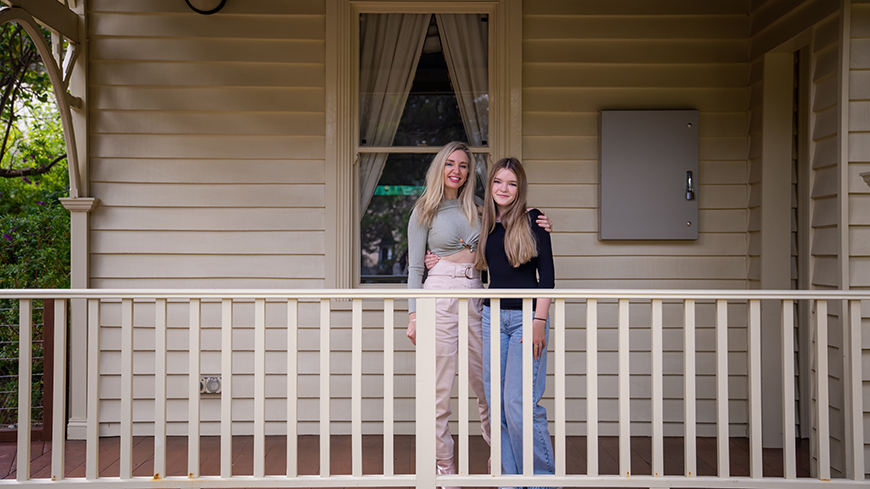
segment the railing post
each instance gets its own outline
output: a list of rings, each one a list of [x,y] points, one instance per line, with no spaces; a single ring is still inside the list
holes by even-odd
[[[422,298],[417,300],[417,325],[415,383],[416,387],[416,488],[421,489],[433,489],[436,484],[435,461],[436,457],[435,446],[435,404],[436,400],[433,373],[435,362],[435,298]]]
[[[17,479],[20,483],[26,481],[30,478],[31,417],[32,383],[32,299],[20,299],[19,304],[19,355],[18,388],[19,392],[18,401]]]

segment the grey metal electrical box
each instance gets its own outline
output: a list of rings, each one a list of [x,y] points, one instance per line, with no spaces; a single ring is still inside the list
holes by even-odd
[[[698,240],[698,115],[698,110],[601,110],[600,115],[599,240]]]

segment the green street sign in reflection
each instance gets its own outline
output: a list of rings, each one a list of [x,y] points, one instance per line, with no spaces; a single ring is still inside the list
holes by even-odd
[[[380,185],[376,187],[374,195],[421,195],[425,187],[423,186],[395,185]]]

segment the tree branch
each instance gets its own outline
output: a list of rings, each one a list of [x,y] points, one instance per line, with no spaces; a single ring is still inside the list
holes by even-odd
[[[51,168],[59,162],[66,158],[66,153],[58,156],[49,163],[38,168],[10,169],[6,169],[0,168],[0,178],[13,178],[44,174],[51,170]]]

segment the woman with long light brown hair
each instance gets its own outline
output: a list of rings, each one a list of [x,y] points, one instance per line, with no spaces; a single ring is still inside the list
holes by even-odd
[[[533,368],[532,373],[534,474],[554,474],[554,459],[545,408],[539,404],[546,385],[547,343],[549,328],[548,314],[551,299],[542,297],[533,300],[532,317],[525,318],[521,299],[500,299],[499,331],[491,331],[491,315],[489,300],[485,300],[482,316],[483,360],[483,375],[487,400],[490,401],[490,341],[498,341],[500,345],[501,439],[502,469],[505,474],[523,474],[523,377],[522,342],[524,319],[532,324],[532,338]],[[496,163],[489,171],[483,207],[481,236],[479,242],[481,252],[477,254],[476,267],[481,270],[488,270],[490,279],[489,290],[508,289],[553,289],[555,276],[552,248],[549,234],[532,224],[541,213],[536,209],[527,210],[526,200],[528,185],[524,168],[516,158],[504,158]]]

